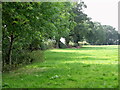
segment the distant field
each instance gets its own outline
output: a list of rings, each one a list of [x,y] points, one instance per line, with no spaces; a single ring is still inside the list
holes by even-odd
[[[45,57],[45,61],[42,63],[37,62],[30,65],[27,65],[22,68],[20,68],[9,73],[3,73],[3,87],[8,88],[117,88],[118,86],[118,46],[112,45],[110,46],[85,46],[79,49],[56,49],[48,50],[44,52]],[[39,51],[37,51],[35,52],[39,54]]]

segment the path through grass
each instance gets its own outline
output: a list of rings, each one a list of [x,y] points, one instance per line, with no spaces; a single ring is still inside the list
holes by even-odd
[[[85,46],[79,49],[57,49],[49,50],[45,51],[45,62],[41,63],[34,63],[32,64],[11,72],[9,73],[4,73],[3,76],[3,85],[4,87],[13,88],[114,88],[118,87],[118,46]],[[38,51],[37,51],[38,53],[40,52]]]

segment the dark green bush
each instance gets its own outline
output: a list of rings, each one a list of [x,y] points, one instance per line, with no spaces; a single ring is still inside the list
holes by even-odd
[[[79,43],[74,43],[73,47],[74,46],[75,47],[79,46]]]
[[[14,50],[13,49],[11,58],[12,62],[12,65],[10,65],[4,64],[3,69],[3,71],[9,71],[14,69],[22,65],[24,65],[32,63],[34,60],[34,59],[30,57],[30,53],[32,53],[26,50]],[[4,57],[4,59],[5,59],[5,58]]]

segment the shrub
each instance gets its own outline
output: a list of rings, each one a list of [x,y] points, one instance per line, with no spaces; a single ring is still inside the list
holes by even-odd
[[[53,40],[48,40],[46,41],[41,43],[40,46],[41,50],[43,50],[50,49],[55,47],[55,41]]]
[[[73,47],[74,46],[75,47],[79,46],[79,43],[74,43]]]
[[[74,43],[70,41],[69,44],[70,46],[74,46]]]
[[[43,62],[44,60],[44,51],[38,50],[36,51],[34,51],[30,53],[30,58],[33,58],[31,59],[35,61],[32,62]]]
[[[35,57],[34,59],[31,55],[33,54],[31,54],[32,52],[27,51],[29,50],[19,50],[15,49],[17,50],[13,50],[11,58],[12,60],[12,65],[10,65],[4,64],[3,69],[3,73],[5,71],[9,71],[19,67],[23,65],[29,64],[35,61]]]

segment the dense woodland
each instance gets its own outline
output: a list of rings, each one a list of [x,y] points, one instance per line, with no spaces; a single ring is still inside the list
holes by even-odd
[[[2,34],[2,50],[3,56],[3,70],[9,70],[14,67],[16,67],[22,64],[28,64],[34,61],[34,60],[31,56],[30,58],[30,53],[35,50],[41,50],[41,51],[52,48],[63,48],[78,47],[82,45],[79,42],[87,41],[83,44],[98,45],[117,45],[118,43],[118,33],[115,29],[115,28],[109,25],[101,25],[101,23],[97,22],[93,22],[90,16],[89,18],[87,14],[85,14],[83,10],[88,7],[86,6],[84,2],[81,1],[80,3],[60,2],[29,2],[25,3],[19,2],[3,2],[2,5]],[[61,37],[65,38],[65,44],[64,44],[60,41]]]

